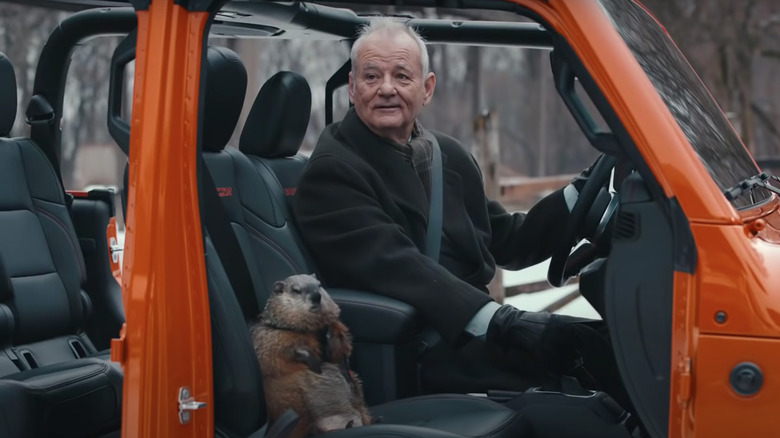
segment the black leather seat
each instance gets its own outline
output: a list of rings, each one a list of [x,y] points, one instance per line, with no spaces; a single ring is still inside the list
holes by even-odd
[[[6,370],[1,375],[45,366],[95,355],[97,351],[83,330],[91,308],[90,299],[82,288],[86,275],[83,258],[66,202],[65,193],[54,169],[38,146],[28,138],[8,138],[16,116],[16,99],[15,76],[10,62],[3,54],[0,58],[0,66],[2,109],[0,113],[0,264],[0,345],[7,347],[0,357],[0,370]]]
[[[21,436],[32,437],[50,434],[77,436],[103,432],[116,427],[119,423],[122,373],[108,362],[94,357],[98,353],[84,330],[91,306],[89,298],[82,288],[85,278],[84,261],[68,209],[63,188],[53,167],[39,147],[28,138],[8,138],[15,120],[17,103],[15,75],[10,61],[0,52],[0,437]]]
[[[203,132],[204,158],[223,202],[257,286],[258,298],[263,301],[272,282],[292,273],[299,273],[306,263],[296,244],[291,223],[285,218],[285,204],[282,186],[265,166],[254,166],[241,152],[224,148],[235,126],[244,95],[241,88],[245,86],[246,73],[237,56],[227,49],[210,47],[207,53],[207,93]],[[210,238],[206,242],[207,271],[212,319],[212,339],[215,394],[215,418],[219,436],[246,436],[256,433],[266,420],[260,372],[245,320],[237,316],[243,313]],[[408,436],[441,437],[521,437],[525,424],[518,413],[504,406],[487,400],[464,395],[436,395],[403,399],[371,408],[373,414],[383,417],[385,423],[327,433],[329,437]],[[285,122],[279,121],[274,124],[283,130]],[[278,252],[275,256],[267,253],[270,248]],[[264,103],[274,108],[275,100]],[[286,93],[279,93],[279,99],[286,99]]]
[[[270,170],[280,183],[288,200],[295,195],[299,178],[308,160],[307,156],[299,152],[309,122],[311,109],[311,90],[305,78],[296,73],[288,71],[280,71],[269,78],[259,90],[240,136],[239,149],[250,158],[257,168]]]
[[[246,74],[242,63],[234,52],[220,47],[209,47],[207,51],[208,74],[214,78],[223,78],[216,87],[208,86],[206,92],[202,147],[203,157],[221,198],[227,215],[248,265],[256,295],[258,308],[262,309],[274,282],[289,275],[314,272],[296,243],[283,190],[273,171],[263,166],[255,166],[245,154],[234,148],[226,147],[238,119],[246,91]],[[250,118],[247,123],[255,123]]]

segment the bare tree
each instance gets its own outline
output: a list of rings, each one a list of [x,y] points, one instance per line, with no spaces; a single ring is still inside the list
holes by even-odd
[[[31,95],[38,56],[49,34],[66,14],[56,11],[2,3],[0,7],[0,40],[2,44],[2,49],[14,66],[17,81],[18,97],[17,117],[12,134],[20,135],[27,131],[24,122],[24,112]]]
[[[764,103],[758,102],[764,95],[763,90],[757,89],[756,83],[766,82],[765,68],[757,69],[762,57],[773,58],[780,43],[780,4],[774,0],[644,0],[643,2],[664,25],[723,109],[727,112],[745,144],[752,153],[760,155],[780,153],[780,141],[770,133],[777,131],[778,120],[772,110],[764,110]],[[760,138],[766,144],[758,144]]]

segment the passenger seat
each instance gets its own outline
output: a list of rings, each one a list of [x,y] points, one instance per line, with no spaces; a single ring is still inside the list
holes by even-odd
[[[8,138],[16,115],[16,86],[13,68],[4,54],[0,60],[0,83],[2,87],[2,109],[0,113],[0,212],[0,273],[0,344],[7,347],[0,357],[0,375],[36,368],[95,355],[97,351],[84,331],[91,306],[90,298],[81,288],[86,279],[84,261],[65,198],[65,193],[54,169],[40,148],[30,138]],[[9,362],[16,365],[9,368]]]
[[[202,147],[204,160],[210,173],[248,266],[255,291],[258,308],[262,310],[274,282],[293,274],[314,272],[300,249],[295,239],[283,190],[274,173],[267,167],[254,165],[248,157],[235,148],[226,148],[238,118],[246,92],[246,75],[245,68],[236,54],[228,49],[214,46],[207,48],[208,73],[210,77],[206,91]],[[215,80],[219,80],[219,86],[209,85]]]
[[[0,437],[72,436],[77,432],[94,435],[115,429],[119,424],[122,377],[121,372],[107,361],[92,357],[98,353],[84,331],[91,306],[90,299],[82,289],[85,277],[84,261],[68,209],[63,188],[52,165],[39,147],[29,137],[9,138],[15,120],[17,105],[16,81],[13,67],[6,56],[0,52]]]
[[[311,90],[305,78],[296,73],[288,71],[280,71],[267,80],[258,93],[248,116],[240,137],[239,147],[242,152],[247,155],[259,170],[270,170],[280,183],[288,200],[294,197],[300,175],[309,158],[298,151],[303,141],[309,122],[311,109]]]

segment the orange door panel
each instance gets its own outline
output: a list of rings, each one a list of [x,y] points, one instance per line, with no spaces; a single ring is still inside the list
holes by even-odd
[[[189,12],[172,0],[150,2],[149,11],[139,11],[128,177],[128,211],[123,269],[123,296],[126,306],[126,326],[123,330],[124,339],[112,342],[112,358],[120,358],[124,371],[124,388],[122,404],[122,437],[160,437],[173,438],[214,436],[210,321],[198,198],[196,164],[200,65],[203,51],[203,36],[208,18],[208,12]]]
[[[693,408],[696,437],[765,437],[778,436],[777,412],[780,407],[780,340],[731,336],[718,336],[702,335],[698,341],[698,349],[693,368],[695,395],[693,402]],[[751,372],[748,365],[743,366],[738,378],[743,388],[760,387],[754,395],[739,395],[730,385],[730,375],[738,365],[747,363],[755,365],[760,372],[762,383],[757,384],[758,374]]]

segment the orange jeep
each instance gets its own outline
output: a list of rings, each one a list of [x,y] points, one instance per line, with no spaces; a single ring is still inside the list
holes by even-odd
[[[249,38],[352,41],[357,27],[369,20],[359,0],[298,2],[187,0],[32,0],[26,4],[79,11],[55,28],[40,55],[31,100],[25,103],[29,137],[9,138],[16,114],[16,87],[9,58],[0,57],[0,135],[0,437],[141,437],[284,437],[290,421],[266,426],[262,384],[246,324],[262,307],[271,283],[290,274],[316,271],[298,242],[287,203],[307,158],[298,152],[311,109],[311,91],[302,76],[280,71],[260,89],[237,149],[224,147],[234,130],[247,87],[231,69],[231,52],[206,47],[209,35]],[[433,44],[501,45],[547,49],[556,89],[591,146],[608,157],[593,172],[556,247],[547,278],[555,287],[579,275],[580,290],[608,324],[621,376],[648,436],[771,436],[777,432],[773,414],[780,403],[780,322],[780,202],[774,176],[761,172],[719,108],[662,27],[636,0],[404,0],[377,3],[442,10],[492,10],[518,17],[512,22],[397,17],[415,26]],[[503,393],[420,395],[417,365],[426,324],[409,304],[359,291],[331,290],[357,343],[352,366],[363,376],[368,401],[385,423],[328,433],[335,438],[378,436],[469,437],[534,436],[520,414],[504,405]],[[120,292],[113,278],[118,272],[111,192],[65,193],[60,180],[59,163],[65,80],[73,48],[89,38],[121,34],[112,62],[107,124],[118,146],[129,155],[123,206],[127,218]],[[333,92],[347,82],[347,57],[326,86],[326,115],[333,121]],[[125,65],[135,60],[131,118],[122,115]],[[593,430],[582,430],[574,436],[592,436]]]

